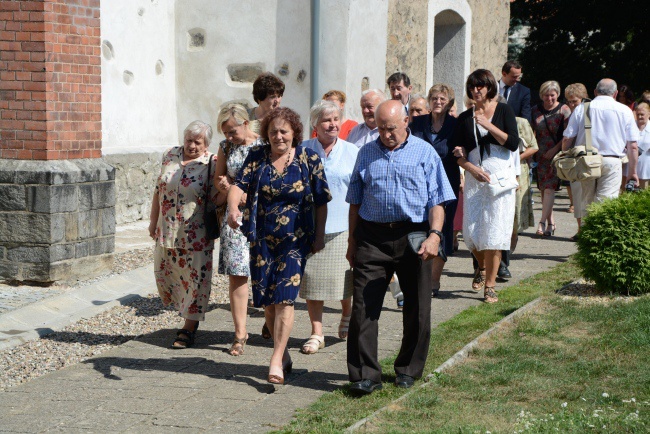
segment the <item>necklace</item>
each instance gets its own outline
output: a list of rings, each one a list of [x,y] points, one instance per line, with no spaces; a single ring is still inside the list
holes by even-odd
[[[291,152],[291,147],[287,153],[287,157],[282,171],[281,172],[276,170],[276,174],[272,176],[270,187],[271,192],[273,196],[277,196],[279,195],[282,188],[282,186],[281,185],[279,190],[273,187],[273,181],[279,179],[283,179],[284,174],[286,171],[290,162]],[[280,158],[282,158],[283,157],[279,157],[276,161]]]
[[[286,170],[289,164],[291,155],[291,147],[287,153],[287,156],[283,169],[280,173],[281,174],[283,174]],[[283,157],[281,156],[282,157],[278,157],[274,162]]]

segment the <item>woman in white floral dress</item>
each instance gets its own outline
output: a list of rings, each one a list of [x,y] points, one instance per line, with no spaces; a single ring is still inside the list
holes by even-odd
[[[249,242],[241,231],[230,228],[223,217],[221,224],[218,274],[229,275],[229,292],[232,316],[235,328],[235,336],[229,354],[239,356],[243,354],[248,335],[246,329],[246,321],[248,298],[248,279],[250,275],[249,262]],[[218,204],[225,203],[231,182],[235,179],[245,160],[251,148],[262,144],[257,135],[249,127],[249,120],[247,111],[243,106],[236,104],[229,104],[220,110],[217,120],[218,130],[227,138],[219,144],[218,156],[214,182],[219,190]],[[246,200],[245,194],[239,206],[242,211]]]
[[[215,156],[207,151],[212,135],[211,126],[200,121],[194,121],[184,130],[184,145],[165,151],[153,198],[150,217],[149,233],[156,243],[154,255],[154,272],[159,293],[164,305],[173,304],[185,321],[172,345],[176,349],[188,348],[193,345],[199,322],[204,320],[211,291],[213,240],[207,239],[204,220],[205,200],[216,200],[217,192],[209,178],[209,171],[214,172],[216,164]]]

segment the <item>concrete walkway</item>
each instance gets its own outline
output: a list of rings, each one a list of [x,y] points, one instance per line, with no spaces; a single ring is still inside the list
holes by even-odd
[[[163,330],[126,343],[85,362],[44,376],[0,393],[0,432],[40,432],[48,430],[68,432],[94,431],[109,432],[216,432],[263,432],[279,428],[290,421],[296,409],[307,406],[325,392],[333,390],[347,382],[345,341],[336,338],[340,312],[338,303],[327,303],[323,319],[327,346],[317,354],[309,356],[299,353],[300,346],[309,335],[310,328],[305,305],[299,298],[296,308],[295,326],[289,344],[295,367],[285,386],[277,389],[266,383],[272,344],[259,335],[264,320],[261,316],[250,317],[248,323],[250,337],[244,356],[236,358],[225,353],[233,337],[231,316],[226,307],[212,311],[201,325],[194,348],[180,351],[167,348],[174,336],[173,330]],[[535,228],[529,228],[521,237],[510,268],[515,278],[503,287],[557,265],[575,251],[575,244],[567,239],[576,232],[576,221],[566,211],[568,200],[561,194],[556,203],[557,230],[554,238],[541,240],[533,236]],[[451,318],[468,307],[481,304],[480,295],[470,289],[472,267],[469,255],[461,242],[461,251],[449,260],[443,278],[440,298],[432,299],[432,322],[434,326]],[[68,294],[70,303],[77,297],[88,310],[109,302],[108,292],[127,294],[155,291],[151,270],[149,266],[103,281],[102,292],[91,294]],[[380,359],[393,354],[399,346],[401,337],[401,312],[395,309],[395,301],[387,294],[380,324]],[[1,333],[22,328],[27,332],[28,317],[20,328],[14,315],[15,324],[0,324]],[[55,308],[35,305],[21,309],[37,308],[41,318],[57,312]],[[541,214],[536,203],[536,217]]]

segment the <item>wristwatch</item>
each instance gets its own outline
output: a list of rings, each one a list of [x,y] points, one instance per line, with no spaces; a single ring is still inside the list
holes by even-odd
[[[443,238],[443,233],[435,229],[431,229],[433,230],[429,230],[428,235],[431,235],[433,233],[437,235],[439,235],[438,236],[442,242]]]

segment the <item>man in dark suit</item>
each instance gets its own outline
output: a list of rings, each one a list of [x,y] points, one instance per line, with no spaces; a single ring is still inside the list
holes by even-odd
[[[530,89],[522,85],[519,81],[522,75],[522,67],[517,61],[509,60],[502,66],[502,76],[499,82],[499,92],[506,100],[508,105],[513,109],[515,116],[524,118],[531,122],[531,96]],[[503,250],[501,262],[497,275],[500,279],[510,279],[512,276],[508,268],[510,261],[510,251]]]
[[[519,81],[522,74],[522,67],[517,61],[509,60],[502,66],[502,76],[499,82],[499,93],[505,97],[508,104],[513,109],[515,116],[525,118],[530,122],[531,120],[531,104],[530,106],[531,96],[530,89],[522,85]]]

